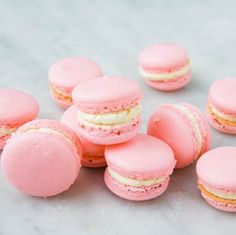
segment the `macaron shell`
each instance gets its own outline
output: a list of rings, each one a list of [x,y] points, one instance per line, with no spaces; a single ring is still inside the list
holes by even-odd
[[[208,203],[208,204],[217,209],[220,210],[228,212],[236,212],[236,204],[226,204],[219,202],[217,202],[208,197],[203,193],[201,193],[203,197]]]
[[[159,196],[167,189],[169,180],[169,176],[162,184],[143,187],[133,187],[125,185],[123,185],[113,179],[108,172],[107,168],[104,175],[104,180],[107,187],[115,194],[120,197],[128,200],[137,201],[141,201],[153,199]]]
[[[208,185],[212,188],[217,189],[227,190],[231,191],[236,192],[236,170],[235,172],[236,166],[236,147],[220,147],[209,151],[202,156],[198,161],[196,167],[197,173],[199,180],[203,182],[204,184]]]
[[[236,101],[235,103],[236,97],[236,78],[226,78],[226,79],[215,81],[210,88],[209,93],[209,102],[221,112],[222,112],[229,115],[232,114],[236,116]]]
[[[162,82],[153,81],[146,79],[145,80],[147,84],[156,89],[163,91],[173,91],[181,88],[187,85],[190,81],[192,76],[192,72],[190,72],[185,75],[186,76],[179,77],[173,80],[162,81]]]
[[[141,121],[139,116],[138,118],[134,120],[130,123],[126,124],[123,125],[118,128],[104,129],[100,128],[96,128],[88,126],[88,127],[84,125],[80,126],[79,125],[78,131],[79,135],[86,140],[92,143],[102,145],[109,145],[121,143],[125,142],[133,138],[134,138],[138,131]]]
[[[107,76],[103,77],[92,79],[79,84],[73,91],[72,94],[73,100],[80,110],[85,112],[92,113],[104,113],[115,112],[119,110],[123,110],[128,108],[139,103],[142,97],[140,89],[138,85],[135,81],[128,79],[120,77],[112,77]]]
[[[196,156],[196,145],[195,140],[193,135],[193,131],[191,126],[185,118],[177,112],[170,107],[172,106],[165,105],[162,106],[153,113],[148,121],[147,134],[154,136],[164,141],[173,149],[175,157],[177,161],[176,168],[182,168],[188,165],[193,162]]]
[[[107,162],[108,166],[116,172],[122,175],[130,178],[141,179],[151,179],[170,175],[172,172],[175,165],[175,161],[173,153],[171,149],[167,144],[160,140],[154,137],[143,134],[137,134],[133,139],[127,142],[120,144],[105,147],[105,155]]]
[[[33,119],[37,116],[39,109],[39,105],[35,98],[28,94],[27,93],[11,89],[1,88],[0,89],[0,124],[22,124]]]
[[[139,62],[141,66],[145,69],[146,68],[152,68],[159,69],[161,73],[162,72],[168,72],[171,70],[176,70],[181,67],[185,65],[188,61],[188,57],[187,53],[185,49],[175,44],[156,44],[158,45],[153,45],[145,48],[140,52],[139,57]]]
[[[34,132],[30,133],[22,133],[16,134],[10,139],[5,147],[1,157],[1,165],[4,176],[17,188],[24,193],[34,196],[44,197],[56,195],[68,189],[74,182],[78,175],[79,167],[79,159],[76,155],[71,145],[65,140],[56,136],[45,133],[39,133]]]
[[[17,133],[23,133],[32,130],[36,131],[41,128],[48,128],[53,130],[51,131],[56,131],[58,132],[70,141],[72,142],[76,149],[79,156],[79,157],[82,156],[82,150],[81,143],[79,138],[73,130],[64,124],[58,121],[50,119],[37,119],[27,123],[20,127],[17,131]]]
[[[98,77],[102,75],[102,71],[99,65],[94,61],[86,58],[80,57],[72,57],[70,58],[66,58],[61,60],[57,62],[52,65],[49,71],[49,80],[50,82],[58,87],[65,88],[73,88],[79,83],[87,80],[93,78]]]

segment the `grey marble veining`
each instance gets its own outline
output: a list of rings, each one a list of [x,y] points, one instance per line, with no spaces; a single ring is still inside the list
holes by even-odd
[[[48,91],[47,72],[51,63],[66,56],[80,55],[92,58],[100,63],[106,74],[126,76],[139,81],[145,96],[143,103],[143,123],[141,131],[145,131],[146,123],[151,112],[161,103],[186,101],[195,104],[204,112],[209,85],[215,80],[227,76],[236,76],[236,36],[235,32],[236,18],[235,10],[236,2],[232,0],[220,1],[207,0],[203,1],[170,1],[113,0],[67,1],[53,0],[49,1],[11,0],[0,0],[0,87],[11,87],[29,92],[37,98],[41,106],[40,117],[60,119],[62,112],[52,101]],[[229,233],[234,234],[236,230],[235,215],[218,211],[212,208],[202,199],[196,186],[195,166],[193,165],[182,170],[175,171],[167,192],[160,197],[151,201],[138,203],[122,200],[115,196],[107,190],[103,182],[103,169],[82,169],[78,179],[70,190],[58,196],[47,199],[41,199],[29,197],[18,192],[7,184],[0,173],[0,235],[54,234],[58,235],[69,234],[97,235],[102,234],[182,234],[212,234],[217,235]],[[171,93],[158,92],[146,86],[137,73],[137,53],[145,46],[157,42],[174,42],[184,45],[188,50],[192,60],[193,70],[193,81],[184,89]],[[213,147],[224,145],[235,145],[236,137],[224,135],[213,130]]]

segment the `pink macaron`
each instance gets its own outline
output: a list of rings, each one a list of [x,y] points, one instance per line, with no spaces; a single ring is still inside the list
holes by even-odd
[[[211,141],[210,129],[206,119],[203,115],[197,108],[192,105],[185,103],[181,103],[175,105],[167,104],[161,105],[150,117],[148,122],[147,133],[161,139],[167,143],[173,150],[177,161],[176,168],[182,168],[190,164],[201,156],[205,152],[209,149]]]
[[[73,100],[78,109],[77,114],[77,121],[79,125],[78,131],[81,136],[88,141],[97,144],[106,145],[115,144],[127,141],[135,136],[140,125],[141,102],[142,94],[138,85],[135,81],[120,77],[110,77],[107,76],[98,78],[91,79],[76,86],[72,94]]]
[[[66,58],[56,62],[51,67],[48,75],[50,84],[50,88],[51,94],[53,98],[58,104],[64,108],[69,107],[72,103],[72,98],[71,96],[73,88],[78,84],[89,79],[101,76],[102,72],[101,67],[94,61],[86,58],[80,57],[72,57],[70,58]]]
[[[94,144],[86,140],[80,136],[79,135],[77,131],[78,127],[76,116],[77,114],[77,109],[75,105],[73,105],[67,109],[64,113],[61,119],[61,122],[66,125],[70,127],[77,134],[81,141],[83,150],[83,155],[81,161],[82,166],[90,167],[93,168],[102,167],[106,166],[106,162],[104,154],[105,148],[105,146],[103,145]]]
[[[206,153],[198,160],[196,168],[198,177],[198,186],[204,199],[212,206],[218,209],[225,211],[232,212],[236,212],[236,151],[236,147],[220,147],[210,151]]]
[[[7,139],[11,136],[12,133],[16,131],[18,127],[31,120],[35,119],[39,111],[39,105],[35,98],[28,94],[24,92],[11,89],[4,88],[0,88],[0,149],[3,149]]]
[[[145,48],[140,52],[139,57],[139,71],[141,75],[145,80],[147,84],[156,89],[164,91],[169,91],[176,90],[185,86],[189,83],[192,75],[191,69],[190,62],[187,52],[184,48],[178,45],[174,44],[157,44]]]
[[[53,120],[39,119],[30,122],[20,127],[7,143],[2,153],[1,160],[1,166],[3,174],[10,183],[20,191],[32,196],[45,197],[56,195],[68,189],[75,181],[78,175],[80,167],[80,159],[82,155],[82,151],[80,141],[76,134],[69,128],[57,121]]]
[[[167,144],[157,138],[143,134],[137,134],[133,139],[127,142],[115,145],[107,146],[105,150],[105,154],[108,166],[105,172],[104,179],[107,186],[113,193],[122,198],[135,201],[141,201],[155,198],[162,194],[167,188],[171,174],[175,165],[175,161],[173,152]]]
[[[236,78],[225,78],[227,79],[219,80],[215,81],[210,88],[209,92],[207,114],[209,121],[213,127],[222,132],[230,134],[236,134]]]

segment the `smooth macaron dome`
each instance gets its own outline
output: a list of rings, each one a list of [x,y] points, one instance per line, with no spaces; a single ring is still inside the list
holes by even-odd
[[[137,134],[133,139],[121,144],[107,146],[105,150],[105,155],[108,166],[105,172],[104,178],[107,186],[112,192],[121,197],[130,200],[139,201],[152,199],[162,194],[167,188],[170,176],[174,168],[176,161],[175,161],[173,152],[167,144],[157,138],[143,134]]]
[[[114,144],[124,142],[134,137],[136,134],[140,125],[141,102],[142,96],[141,91],[138,85],[135,81],[120,77],[105,76],[105,77],[96,78],[79,84],[73,91],[72,96],[74,102],[78,109],[77,116],[77,121],[79,125],[78,131],[81,136],[92,143],[105,145],[110,144]]]
[[[24,92],[15,90],[14,89],[0,88],[0,150],[4,147],[6,141],[11,135],[14,132],[22,125],[27,122],[35,119],[38,114],[39,110],[39,105],[35,98],[28,94]]]
[[[71,105],[63,114],[61,120],[62,123],[70,127],[78,136],[80,138],[83,150],[83,155],[81,159],[81,162],[82,166],[91,167],[91,168],[102,167],[106,166],[106,162],[104,154],[105,149],[105,145],[100,145],[92,143],[86,140],[80,136],[77,132],[78,127],[77,120],[77,109],[75,105]]]
[[[178,45],[174,44],[157,44],[145,48],[140,52],[139,57],[139,71],[141,75],[150,86],[156,89],[165,91],[169,91],[178,89],[184,87],[190,80],[192,75],[190,61],[186,50],[182,47]]]
[[[69,107],[72,103],[72,99],[71,95],[74,87],[81,82],[85,81],[92,78],[99,77],[102,75],[102,70],[100,66],[94,61],[83,57],[68,57],[70,58],[65,58],[61,60],[54,63],[51,67],[48,75],[50,84],[50,88],[52,96],[62,107]]]
[[[236,78],[225,78],[227,79],[218,80],[214,82],[210,88],[209,92],[208,101],[207,114],[208,112],[208,118],[212,126],[218,130],[225,133],[232,134],[236,134],[236,82]]]
[[[195,106],[185,103],[181,103],[175,105],[169,104],[165,104],[160,106],[157,110],[153,112],[149,119],[147,129],[147,133],[160,139],[166,142],[173,150],[177,161],[176,168],[182,168],[190,164],[195,160],[199,158],[203,153],[209,150],[211,141],[211,135],[209,126],[206,119],[203,115]]]
[[[204,154],[198,161],[196,167],[198,179],[198,186],[204,199],[211,205],[216,208],[222,210],[232,212],[236,212],[236,151],[236,147],[220,147],[212,150]]]
[[[32,196],[45,197],[56,195],[68,189],[75,181],[78,175],[80,167],[80,159],[82,155],[82,150],[79,138],[76,135],[71,129],[55,120],[40,119],[29,122],[20,127],[14,135],[8,141],[2,153],[1,160],[1,166],[3,174],[9,182],[19,190]]]

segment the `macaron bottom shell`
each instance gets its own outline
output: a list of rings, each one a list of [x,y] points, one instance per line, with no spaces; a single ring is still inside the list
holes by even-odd
[[[137,133],[141,122],[140,117],[139,117],[135,120],[134,120],[128,124],[123,125],[118,128],[103,129],[102,127],[94,127],[86,126],[83,124],[78,125],[78,133],[86,140],[96,144],[103,145],[109,145],[121,143],[125,142],[133,138]]]
[[[202,192],[201,193],[202,197],[205,199],[208,204],[217,209],[220,210],[228,212],[236,212],[236,204],[228,204],[221,202],[216,201],[206,195]]]
[[[107,165],[106,162],[104,155],[99,154],[97,155],[96,155],[92,154],[94,155],[84,153],[82,158],[81,161],[81,165],[85,167],[93,168],[104,167]]]
[[[145,79],[145,80],[147,84],[155,89],[163,91],[172,91],[177,90],[185,86],[190,82],[192,75],[191,71],[190,73],[189,71],[187,74],[181,77],[176,78],[171,80],[155,81],[149,80],[150,79]]]
[[[122,184],[112,178],[108,171],[106,168],[104,176],[104,180],[106,185],[110,190],[112,192],[116,195],[124,199],[130,200],[133,201],[143,201],[153,199],[161,195],[167,189],[169,181],[170,178],[168,177],[161,183],[149,186],[137,187]]]

